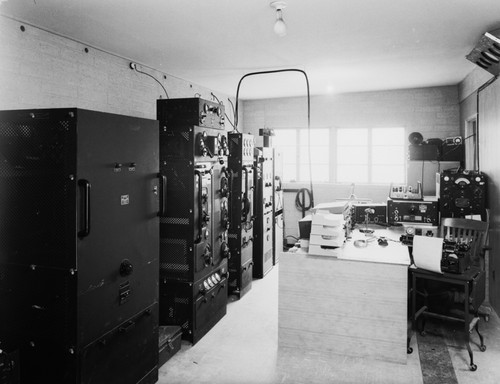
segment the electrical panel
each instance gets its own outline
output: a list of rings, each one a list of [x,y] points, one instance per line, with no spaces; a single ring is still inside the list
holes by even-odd
[[[160,277],[163,291],[168,291],[168,287],[178,287],[180,283],[194,284],[217,270],[230,258],[228,229],[230,224],[228,209],[229,183],[229,174],[227,162],[229,147],[224,122],[224,107],[218,103],[198,98],[186,98],[182,99],[157,99],[157,113],[160,129],[160,175],[166,179],[166,193],[165,212],[160,218]],[[165,306],[169,306],[168,297],[163,295],[160,299],[160,325],[173,325],[170,318],[165,317]],[[183,328],[183,338],[196,342],[199,338],[192,336],[200,333],[193,328],[202,326],[190,321],[190,328]],[[225,313],[225,305],[220,300],[216,302],[220,308],[209,313]],[[205,318],[206,324],[213,324],[214,318]],[[177,316],[178,325],[187,321]]]
[[[273,187],[274,191],[273,208],[274,209],[273,216],[274,223],[273,230],[274,243],[273,244],[273,266],[278,263],[280,254],[283,250],[284,244],[284,222],[283,218],[284,210],[283,177],[283,153],[276,148],[273,148]]]
[[[255,148],[255,170],[254,174],[255,178],[255,191],[254,195],[255,217],[253,231],[254,236],[253,249],[253,277],[257,278],[261,278],[270,271],[273,265],[273,246],[274,206],[273,201],[274,197],[273,170],[273,149],[269,147]]]
[[[231,173],[231,188],[230,211],[231,223],[229,231],[229,244],[231,255],[229,262],[229,291],[240,298],[251,289],[253,274],[253,250],[254,200],[254,135],[235,132],[228,133],[229,151],[228,165]]]

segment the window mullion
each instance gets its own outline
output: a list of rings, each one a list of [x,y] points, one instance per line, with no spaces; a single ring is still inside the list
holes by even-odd
[[[367,166],[368,170],[368,182],[371,183],[373,182],[373,142],[372,137],[373,129],[369,128],[368,130],[367,128],[368,135],[367,133],[368,139],[368,146],[367,150],[368,152],[368,156],[367,160],[368,162]]]

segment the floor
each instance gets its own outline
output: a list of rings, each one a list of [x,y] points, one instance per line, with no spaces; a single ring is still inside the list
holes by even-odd
[[[459,333],[440,323],[429,323],[427,337],[413,337],[411,343],[414,351],[408,358],[407,365],[335,355],[324,357],[312,351],[293,350],[278,348],[277,342],[278,324],[278,266],[276,266],[262,279],[253,281],[252,289],[240,300],[230,297],[226,316],[205,336],[194,347],[184,341],[179,352],[160,368],[158,384],[258,384],[270,384],[377,383],[409,383],[413,384],[456,383],[462,384],[479,383],[500,383],[500,320],[494,312],[487,322],[480,322],[487,348],[486,352],[479,352],[478,344],[472,343],[477,371],[471,372],[468,368],[468,353],[462,346],[462,337]],[[444,353],[445,360],[437,359],[439,343]],[[449,368],[446,376],[443,372],[443,364]],[[478,340],[474,333],[472,340]],[[419,343],[422,347],[419,352]]]

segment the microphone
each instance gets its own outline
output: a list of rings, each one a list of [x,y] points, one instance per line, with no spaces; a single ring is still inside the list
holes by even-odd
[[[368,229],[369,215],[375,213],[375,209],[373,208],[367,208],[364,210],[365,214],[365,229],[360,229],[360,232],[365,233],[372,233],[375,231],[372,229]]]

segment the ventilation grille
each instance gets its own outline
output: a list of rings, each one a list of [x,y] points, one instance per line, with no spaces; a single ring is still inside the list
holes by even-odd
[[[495,76],[498,76],[500,72],[500,28],[492,32],[487,32],[483,35],[470,53],[466,57],[467,59]]]

